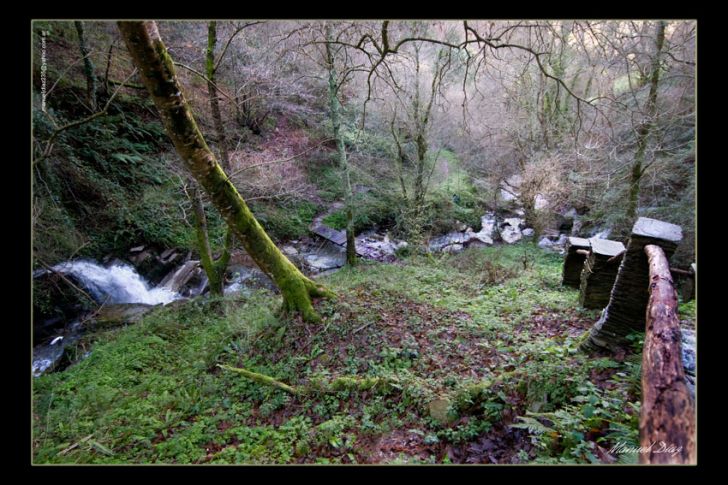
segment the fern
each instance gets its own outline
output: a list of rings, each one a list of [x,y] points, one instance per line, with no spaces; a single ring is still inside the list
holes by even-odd
[[[526,429],[532,434],[540,435],[556,433],[555,429],[552,428],[545,425],[533,417],[530,417],[537,414],[535,413],[527,412],[527,416],[520,416],[516,418],[523,422],[512,424],[510,426],[511,428]]]
[[[127,164],[136,164],[144,160],[141,156],[137,155],[121,153],[114,153],[110,156],[114,159]]]

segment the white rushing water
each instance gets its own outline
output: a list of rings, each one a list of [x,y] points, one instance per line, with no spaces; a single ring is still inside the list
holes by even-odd
[[[122,303],[165,304],[180,298],[179,294],[166,288],[150,288],[146,281],[138,274],[132,266],[116,264],[107,268],[90,261],[72,261],[56,265],[53,270],[58,272],[75,276],[89,293],[100,302],[115,303]]]

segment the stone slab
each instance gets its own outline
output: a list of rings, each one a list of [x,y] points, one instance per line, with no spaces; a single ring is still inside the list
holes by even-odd
[[[568,237],[568,242],[570,246],[575,247],[581,248],[585,248],[589,249],[591,247],[591,243],[589,239],[577,237]]]
[[[595,238],[591,238],[589,241],[591,242],[591,248],[592,252],[598,255],[613,257],[622,252],[625,251],[625,246],[621,242],[604,239]]]
[[[682,239],[682,231],[680,226],[662,221],[644,217],[640,217],[633,227],[632,232],[633,235],[664,240],[676,243],[680,242]]]
[[[317,225],[311,228],[311,230],[313,233],[338,245],[341,246],[346,244],[346,232],[337,230],[324,225]]]

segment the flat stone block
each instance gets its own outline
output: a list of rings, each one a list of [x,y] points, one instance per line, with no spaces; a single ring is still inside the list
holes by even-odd
[[[632,232],[633,235],[644,237],[664,240],[676,243],[680,242],[682,238],[682,231],[680,226],[654,219],[644,217],[640,217],[633,227]]]
[[[625,251],[625,246],[621,242],[604,239],[593,238],[589,240],[591,244],[591,249],[594,254],[605,256],[612,257],[624,251]]]
[[[568,244],[573,247],[584,248],[589,249],[591,246],[589,239],[582,238],[578,237],[568,237]]]

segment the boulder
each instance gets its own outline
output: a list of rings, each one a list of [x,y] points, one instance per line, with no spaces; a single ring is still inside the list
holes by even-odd
[[[444,398],[438,398],[428,403],[429,416],[441,425],[446,425],[451,422],[450,413],[449,413],[451,404],[449,400]]]
[[[295,256],[299,254],[299,252],[295,247],[288,245],[282,247],[282,252],[288,256]]]
[[[179,293],[185,285],[197,275],[199,278],[200,263],[199,261],[191,260],[184,263],[184,264],[168,273],[160,283],[158,286],[169,290],[170,291]]]
[[[549,249],[553,246],[553,242],[547,237],[543,236],[539,241],[537,245],[541,248],[544,249]]]
[[[515,174],[505,180],[501,181],[500,186],[500,192],[501,198],[504,202],[508,202],[515,201],[520,195],[519,189],[522,182],[522,178],[519,174]]]
[[[182,254],[178,252],[174,249],[167,249],[158,258],[161,263],[165,264],[169,264],[178,263],[182,255]]]
[[[581,219],[575,218],[571,230],[571,235],[573,236],[577,236],[579,235],[581,231],[583,226],[583,222]]]
[[[519,217],[512,217],[510,218],[505,218],[504,220],[504,224],[507,224],[515,228],[519,229],[525,225],[525,222],[523,218]]]
[[[243,291],[248,291],[252,289],[268,289],[274,291],[278,290],[271,279],[257,267],[240,265],[233,265],[229,267],[230,278],[226,280],[226,286],[223,293],[228,294]]]
[[[101,306],[86,322],[84,327],[93,329],[100,328],[106,328],[135,323],[141,320],[142,316],[149,312],[155,306],[146,304],[134,303],[129,304],[109,304]]]
[[[339,268],[344,266],[346,261],[346,253],[343,247],[328,242],[309,253],[303,252],[303,261],[314,271],[323,271],[335,268]]]
[[[479,233],[472,233],[472,235],[466,240],[464,244],[469,247],[481,247],[491,245],[493,245],[494,241],[491,237],[483,235]]]
[[[33,349],[32,370],[34,377],[38,377],[43,374],[52,371],[57,367],[64,355],[65,341],[64,343],[62,337],[61,340],[54,340],[50,345],[41,345],[37,346]]]
[[[466,240],[470,238],[470,236],[460,232],[452,232],[447,234],[433,238],[429,242],[429,247],[430,251],[435,252],[444,251],[446,247],[453,245],[460,245],[464,244]]]
[[[357,254],[363,257],[383,262],[391,262],[396,259],[395,252],[400,249],[407,247],[407,242],[390,239],[389,234],[382,235],[372,230],[359,235],[356,239]]]
[[[593,232],[592,238],[601,239],[607,239],[611,233],[611,229],[610,228],[607,228],[603,229],[598,229],[594,231]]]
[[[534,208],[537,210],[541,210],[547,208],[550,204],[550,200],[545,195],[541,194],[536,194],[535,198],[534,199]]]
[[[481,217],[481,230],[477,232],[479,235],[492,239],[494,231],[497,224],[496,214],[492,212],[488,212]]]
[[[141,251],[130,254],[127,258],[141,276],[153,285],[157,284],[179,264],[181,263],[178,253],[166,249],[167,259],[163,259],[154,248],[147,247]]]
[[[686,374],[694,376],[696,375],[696,333],[692,330],[683,328],[681,331],[681,337],[682,361]]]
[[[464,249],[464,245],[462,244],[457,243],[453,243],[442,248],[442,252],[449,253],[456,253],[460,252]]]
[[[523,235],[520,229],[521,225],[525,222],[520,218],[506,218],[501,226],[500,233],[501,238],[504,242],[508,244],[512,244],[522,239]]]
[[[532,228],[527,228],[522,231],[522,235],[525,237],[530,237],[534,236],[535,232],[536,231]]]
[[[152,249],[148,249],[144,250],[142,246],[142,250],[136,251],[128,258],[131,263],[138,267],[146,262],[151,259],[155,259]]]

